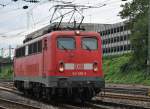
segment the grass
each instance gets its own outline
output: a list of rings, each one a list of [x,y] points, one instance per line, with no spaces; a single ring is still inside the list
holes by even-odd
[[[135,69],[133,69],[129,71],[124,72],[121,70],[121,66],[124,65],[124,64],[129,62],[131,55],[129,54],[125,55],[124,55],[109,57],[104,57],[103,60],[103,70],[105,74],[105,77],[106,83],[110,83],[123,84],[137,84],[150,85],[150,76],[146,76],[145,73],[145,69],[141,70]],[[11,65],[7,65],[7,66],[1,68],[0,73],[0,79],[12,79],[13,75],[12,67]]]
[[[8,65],[6,66],[2,66],[0,72],[0,79],[12,79],[13,75],[12,77],[13,73],[12,68],[12,65]]]
[[[145,73],[145,69],[141,70],[135,69],[133,69],[129,71],[124,72],[121,70],[121,66],[129,62],[131,55],[127,54],[128,55],[124,55],[116,57],[117,56],[108,58],[105,58],[104,56],[103,61],[103,70],[105,74],[105,77],[106,83],[110,83],[123,84],[135,84],[150,85],[150,76],[146,76]]]

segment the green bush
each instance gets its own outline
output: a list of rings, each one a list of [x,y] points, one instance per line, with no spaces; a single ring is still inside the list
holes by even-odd
[[[11,65],[6,65],[8,66],[2,66],[1,69],[0,75],[0,79],[12,79],[13,72],[12,67]]]
[[[131,59],[131,55],[121,55],[117,57],[115,57],[103,58],[103,71],[105,75],[105,79],[107,83],[114,83],[131,84],[139,84],[150,85],[150,76],[146,76],[145,70],[146,71],[143,67],[143,69],[139,69],[135,67],[131,62],[130,64]]]

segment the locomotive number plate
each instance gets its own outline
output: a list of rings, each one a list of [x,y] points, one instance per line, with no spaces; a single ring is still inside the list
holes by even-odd
[[[86,76],[87,73],[85,72],[72,72],[72,75],[75,76]]]

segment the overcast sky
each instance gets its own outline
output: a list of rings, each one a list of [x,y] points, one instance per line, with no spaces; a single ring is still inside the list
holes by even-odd
[[[4,47],[8,47],[8,45],[16,46],[17,45],[21,44],[23,39],[24,39],[24,34],[30,33],[32,31],[36,30],[36,29],[44,26],[49,24],[49,20],[51,15],[51,12],[49,12],[50,7],[55,4],[51,2],[49,2],[46,0],[40,0],[43,2],[36,4],[24,2],[22,0],[15,2],[10,1],[12,0],[0,0],[0,4],[6,4],[6,6],[4,7],[0,5],[0,48]],[[73,0],[63,0],[66,1],[73,1],[73,3],[77,4],[86,5],[90,5],[95,6],[99,5],[106,4],[106,6],[100,8],[94,9],[89,9],[84,11],[83,13],[85,16],[84,22],[89,23],[103,23],[101,24],[107,23],[111,23],[109,24],[120,22],[123,20],[118,16],[119,11],[123,10],[122,9],[120,6],[120,5],[126,3],[119,0]],[[30,8],[25,10],[21,8],[26,5],[30,6],[28,7]],[[29,16],[27,16],[27,13],[29,13]],[[132,0],[127,0],[130,1]],[[32,8],[32,12],[31,10]]]

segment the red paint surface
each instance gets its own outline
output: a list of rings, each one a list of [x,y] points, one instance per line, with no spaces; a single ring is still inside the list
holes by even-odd
[[[99,34],[94,32],[80,32],[79,36],[78,34],[77,36],[74,31],[57,31],[53,32],[50,32],[52,33],[45,35],[48,36],[42,39],[43,44],[44,46],[44,40],[47,40],[47,47],[45,50],[44,47],[42,53],[36,54],[31,54],[33,55],[18,58],[14,58],[14,71],[16,76],[31,76],[29,77],[38,76],[95,76],[99,77],[103,76],[102,67],[102,49],[101,47],[102,43]],[[95,72],[92,70],[66,70],[63,72],[59,72],[59,63],[61,62],[68,63],[81,64],[88,63],[92,63],[97,62],[98,64],[98,70],[99,71]],[[74,50],[61,50],[57,48],[57,44],[56,40],[58,36],[70,37],[74,37],[76,41],[76,49]],[[81,38],[84,37],[93,37],[91,36],[96,36],[98,40],[98,50],[91,51],[87,50],[83,50],[81,47]]]

